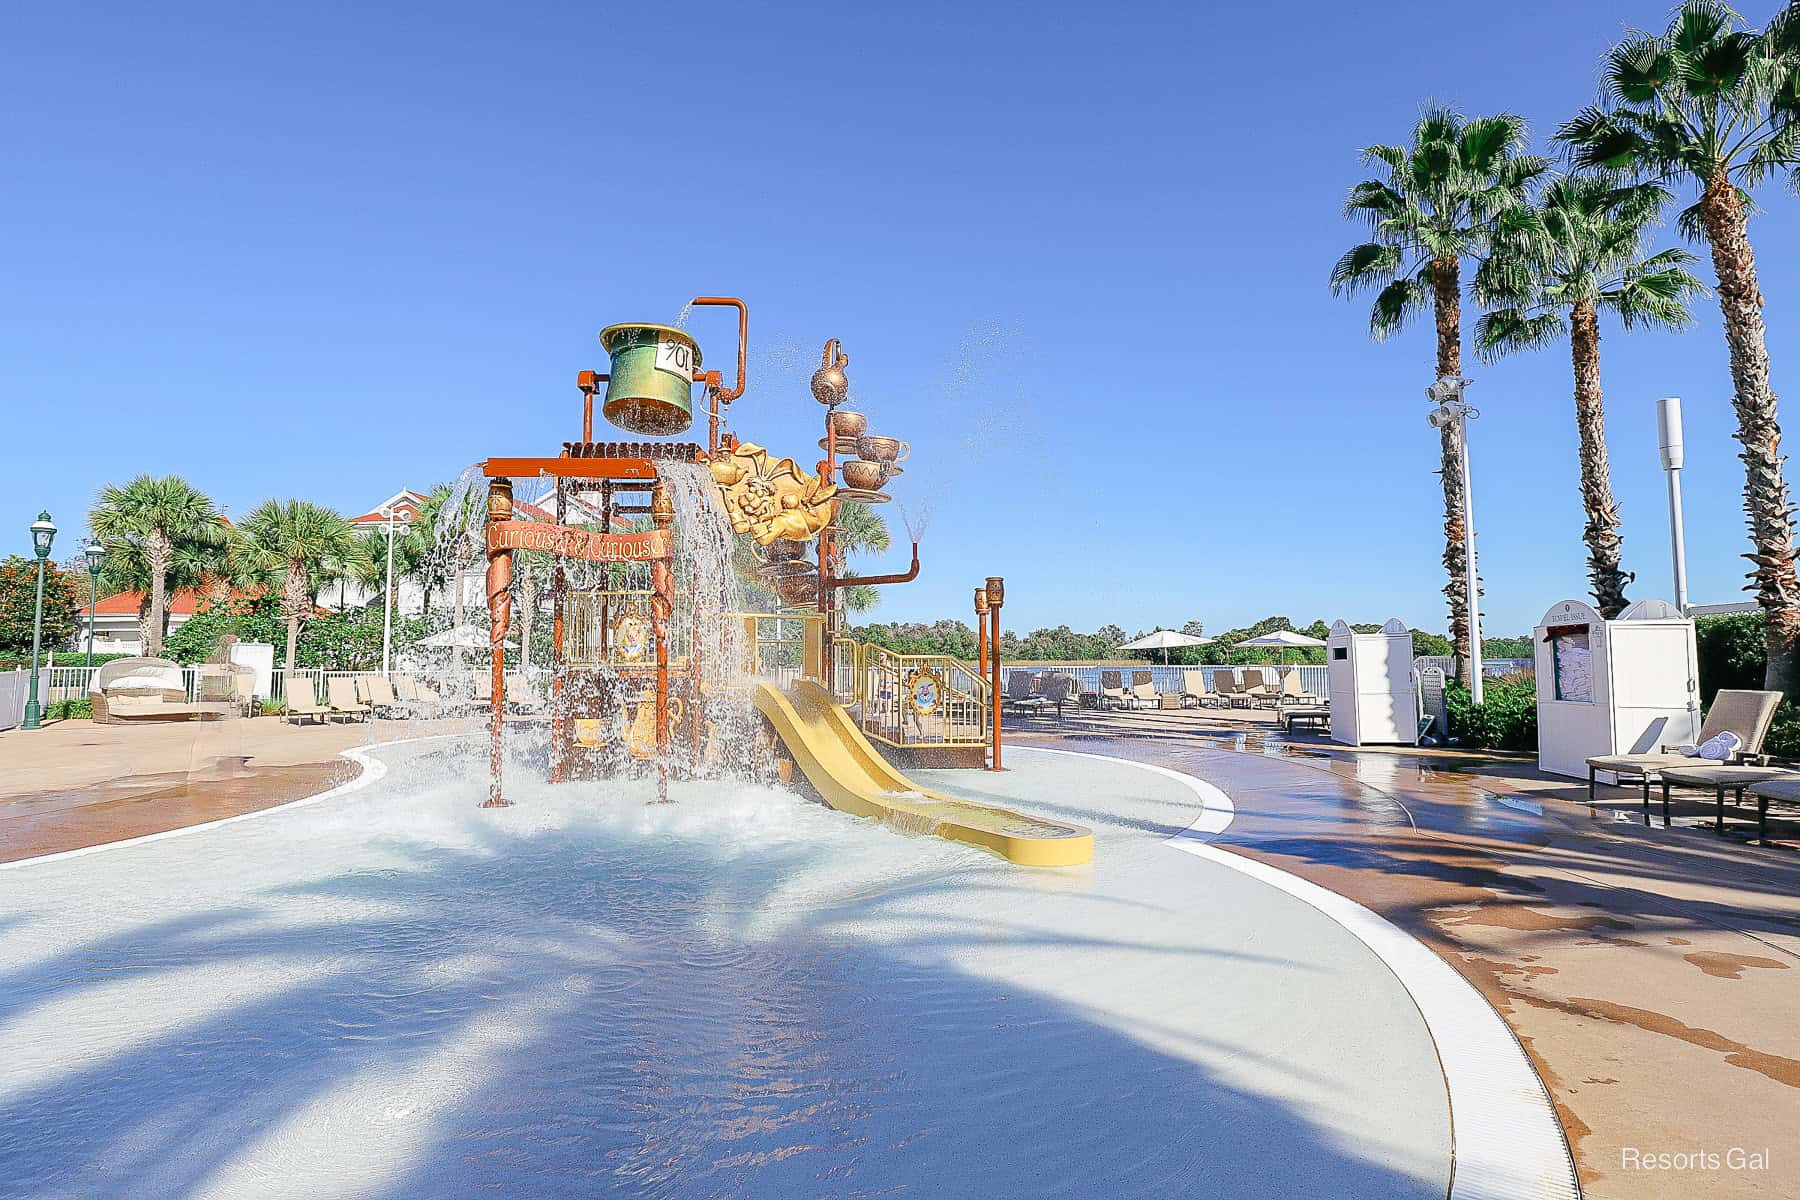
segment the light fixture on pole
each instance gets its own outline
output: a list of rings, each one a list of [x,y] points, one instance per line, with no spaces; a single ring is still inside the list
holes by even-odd
[[[1478,577],[1475,543],[1469,452],[1468,421],[1479,417],[1479,411],[1468,405],[1462,399],[1465,389],[1473,381],[1457,376],[1443,376],[1427,389],[1427,396],[1436,406],[1427,416],[1428,424],[1440,431],[1454,426],[1459,434],[1464,539],[1466,602],[1470,632],[1470,677],[1467,681],[1472,704],[1481,704],[1484,696]]]
[[[1688,601],[1680,472],[1684,464],[1684,450],[1680,399],[1676,397],[1660,399],[1657,403],[1657,414],[1661,460],[1667,479],[1673,573],[1674,601],[1679,612],[1687,616]]]
[[[98,575],[105,557],[105,547],[100,543],[89,538],[85,547],[85,556],[90,576],[90,609],[87,636],[87,667],[93,668],[94,635],[96,615]]]
[[[22,730],[34,730],[41,727],[41,709],[39,701],[39,665],[41,645],[43,600],[46,564],[57,529],[47,511],[42,511],[31,527],[34,553],[38,561],[37,569],[32,658],[28,698],[23,717]]]

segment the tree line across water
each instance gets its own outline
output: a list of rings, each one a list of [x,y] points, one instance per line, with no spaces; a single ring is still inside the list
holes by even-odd
[[[1002,628],[1000,648],[1002,661],[1088,661],[1133,658],[1163,663],[1164,651],[1121,651],[1119,647],[1155,631],[1128,633],[1117,624],[1108,624],[1091,633],[1076,632],[1066,625],[1036,629],[1024,635]],[[1300,627],[1284,616],[1270,616],[1248,626],[1222,631],[1209,644],[1167,650],[1167,661],[1174,665],[1234,665],[1278,662],[1322,664],[1325,660],[1323,648],[1288,649],[1238,648],[1235,643],[1278,630],[1288,630],[1324,640],[1330,628],[1322,619]],[[976,629],[961,620],[947,619],[932,623],[910,622],[865,625],[852,628],[852,637],[904,654],[942,654],[973,661],[978,650]],[[1532,657],[1530,637],[1483,638],[1483,653],[1491,659]],[[1415,655],[1451,655],[1451,643],[1442,634],[1413,630]],[[1179,631],[1192,636],[1207,636],[1201,621],[1187,621]],[[1353,624],[1357,632],[1378,632],[1380,623]]]

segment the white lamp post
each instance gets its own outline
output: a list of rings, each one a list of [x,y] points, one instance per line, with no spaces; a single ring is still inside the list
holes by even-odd
[[[1478,577],[1475,543],[1469,451],[1468,420],[1480,417],[1478,411],[1462,401],[1463,392],[1472,381],[1462,377],[1444,376],[1427,389],[1428,398],[1437,406],[1428,415],[1428,424],[1441,430],[1453,424],[1458,428],[1460,436],[1460,459],[1464,516],[1464,546],[1466,565],[1466,599],[1470,628],[1470,677],[1468,684],[1472,704],[1482,704],[1484,693]]]
[[[1673,571],[1674,601],[1679,612],[1686,616],[1688,604],[1680,472],[1684,462],[1684,452],[1680,398],[1671,397],[1658,400],[1657,405],[1660,455],[1667,479]]]
[[[383,675],[391,674],[392,625],[394,602],[393,584],[395,516],[392,506],[384,506],[380,511],[386,522],[387,540],[387,555],[386,572],[383,596],[384,606],[383,639]]]

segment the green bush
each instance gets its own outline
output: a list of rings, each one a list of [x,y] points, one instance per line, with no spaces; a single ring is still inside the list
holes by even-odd
[[[278,700],[266,699],[259,702],[259,716],[280,716],[285,710],[285,703]]]
[[[1536,749],[1538,716],[1535,691],[1535,676],[1527,671],[1486,680],[1483,703],[1477,706],[1471,704],[1468,690],[1458,681],[1448,681],[1446,691],[1450,736],[1466,747],[1505,750],[1527,751]]]
[[[1717,691],[1723,688],[1762,689],[1766,662],[1766,649],[1763,615],[1759,612],[1700,617],[1695,619],[1697,660],[1702,705],[1709,705]]]
[[[45,720],[92,719],[92,705],[88,698],[52,702],[45,710]]]

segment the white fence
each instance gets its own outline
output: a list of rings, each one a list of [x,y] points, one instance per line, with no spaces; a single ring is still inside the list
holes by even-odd
[[[0,673],[0,730],[16,728],[22,723],[29,692],[29,670],[17,670]]]

